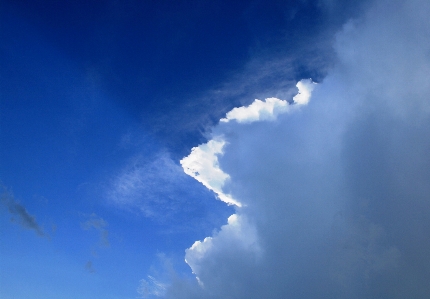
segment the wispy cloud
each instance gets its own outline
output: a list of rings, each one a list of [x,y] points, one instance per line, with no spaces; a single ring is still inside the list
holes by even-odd
[[[152,276],[148,274],[147,279],[141,279],[139,285],[137,289],[137,293],[139,294],[139,298],[153,298],[162,296],[165,293],[167,286],[166,284],[160,282]]]
[[[1,186],[2,190],[1,198],[1,202],[7,207],[9,212],[12,216],[11,221],[19,223],[23,228],[32,230],[38,235],[42,237],[47,236],[43,229],[37,222],[35,217],[30,214],[23,205],[16,200],[12,192],[8,190],[5,186]]]
[[[150,218],[160,224],[168,224],[173,230],[181,230],[198,229],[203,226],[196,226],[194,223],[214,212],[209,209],[215,206],[209,201],[204,199],[210,199],[215,196],[209,192],[188,176],[183,171],[180,165],[172,159],[167,152],[162,152],[157,154],[148,156],[138,155],[133,157],[118,173],[113,176],[105,190],[105,198],[111,204],[134,213],[139,213],[146,217]],[[212,216],[213,220],[218,219],[218,216]],[[174,221],[175,225],[171,225]]]
[[[124,208],[128,208],[139,209],[146,217],[156,218],[162,215],[166,216],[174,211],[177,200],[177,191],[184,191],[184,182],[186,179],[179,165],[175,164],[171,158],[165,152],[154,157],[135,156],[119,173],[113,177],[106,193],[107,199],[112,203]]]

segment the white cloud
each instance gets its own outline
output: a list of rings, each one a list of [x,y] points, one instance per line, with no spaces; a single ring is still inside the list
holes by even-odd
[[[297,95],[293,97],[294,104],[295,103],[299,105],[307,105],[311,97],[311,94],[315,86],[315,82],[314,84],[311,79],[307,80],[302,80],[297,83],[298,93]]]
[[[335,47],[338,57],[337,64],[321,84],[312,91],[314,85],[303,84],[300,96],[293,98],[298,105],[284,106],[280,100],[261,101],[232,111],[213,131],[215,143],[193,150],[186,172],[220,194],[226,192],[242,205],[220,230],[202,241],[198,241],[186,251],[186,259],[201,284],[173,284],[166,292],[166,298],[403,298],[429,298],[430,290],[427,278],[430,272],[430,212],[430,157],[428,153],[430,146],[430,84],[428,78],[430,71],[430,18],[430,1],[377,1],[361,19],[349,22],[337,36]],[[308,103],[307,91],[312,92],[312,101]],[[276,122],[261,121],[277,118]]]
[[[227,113],[226,118],[223,118],[219,121],[224,122],[228,122],[231,120],[235,120],[240,123],[248,123],[256,121],[265,120],[270,120],[275,119],[278,113],[286,112],[289,107],[288,102],[275,98],[268,98],[263,101],[256,99],[253,103],[246,107],[239,107],[234,109]]]
[[[214,191],[217,195],[219,199],[227,203],[227,204],[241,206],[239,202],[232,198],[230,194],[226,194],[221,190],[225,182],[229,177],[229,175],[225,173],[219,168],[218,159],[218,155],[222,154],[222,150],[226,142],[220,138],[217,140],[211,140],[207,143],[193,148],[189,156],[183,158],[180,162],[184,170],[184,172],[197,180],[210,190]]]
[[[235,108],[226,114],[226,117],[221,119],[220,121],[225,123],[230,121],[235,120],[239,123],[248,123],[265,120],[275,120],[278,115],[282,113],[288,112],[291,107],[287,101],[276,98],[267,98],[263,101],[257,99],[248,106]],[[293,102],[298,105],[305,105],[309,102],[315,83],[310,80],[302,80],[297,83],[298,93],[297,95],[293,97]]]
[[[246,216],[234,214],[228,218],[228,223],[221,227],[220,231],[216,233],[213,237],[208,237],[201,241],[196,241],[186,252],[185,260],[190,267],[200,283],[203,285],[202,281],[206,281],[206,276],[211,274],[209,270],[201,268],[201,265],[211,261],[206,260],[212,257],[216,252],[229,247],[234,247],[235,250],[255,254],[256,259],[260,254],[261,249],[258,243],[257,237],[257,233],[254,227],[247,221]],[[203,280],[199,278],[203,276]]]

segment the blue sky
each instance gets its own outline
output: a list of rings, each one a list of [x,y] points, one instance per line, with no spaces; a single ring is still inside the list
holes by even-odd
[[[369,0],[354,4],[342,0],[294,1],[33,1],[5,1],[0,4],[0,193],[0,294],[2,298],[210,298],[428,298],[430,205],[430,102],[430,37],[430,4],[423,0],[401,1]]]

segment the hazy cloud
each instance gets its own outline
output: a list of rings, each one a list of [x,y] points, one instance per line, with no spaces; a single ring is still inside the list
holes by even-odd
[[[19,223],[23,227],[35,231],[37,235],[42,236],[47,236],[40,225],[36,221],[35,217],[28,213],[25,207],[17,201],[16,201],[14,196],[12,192],[6,189],[6,187],[2,186],[1,202],[7,207],[9,212],[12,216],[11,221]]]
[[[94,273],[96,272],[94,268],[93,267],[92,261],[88,261],[85,265],[85,270],[89,272],[90,273]]]

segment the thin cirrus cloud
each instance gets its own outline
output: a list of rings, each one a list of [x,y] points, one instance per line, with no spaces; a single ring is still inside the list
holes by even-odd
[[[173,208],[176,202],[176,191],[181,190],[185,177],[180,168],[165,152],[156,156],[150,158],[139,156],[134,157],[116,176],[112,178],[110,185],[107,189],[106,196],[112,203],[124,208],[137,207],[146,217],[155,218]]]
[[[213,194],[204,188],[200,188],[199,184],[184,173],[180,165],[173,160],[167,152],[163,151],[161,153],[135,156],[111,179],[109,184],[105,189],[105,196],[108,202],[119,208],[132,211],[137,211],[142,215],[156,222],[176,231],[201,229],[206,226],[200,225],[203,218],[212,217],[210,221],[221,221],[220,217],[214,215],[213,209],[217,207],[208,198],[214,198]],[[213,229],[209,226],[208,230]]]
[[[430,159],[428,153],[430,146],[430,55],[430,18],[430,5],[429,1],[376,1],[360,19],[349,21],[336,36],[337,63],[323,81],[293,99],[298,105],[284,105],[281,101],[271,100],[232,110],[212,131],[213,139],[195,149],[182,162],[185,171],[217,194],[227,194],[241,205],[235,205],[235,214],[217,232],[187,249],[185,258],[198,280],[174,278],[162,298],[424,298],[430,297],[430,259],[428,253],[430,246]],[[217,142],[218,148],[210,148],[211,143]]]
[[[137,289],[137,293],[139,294],[139,298],[147,298],[150,296],[159,296],[157,297],[164,295],[167,286],[165,284],[158,281],[152,276],[148,275],[147,279],[141,279],[140,282],[139,286]]]

